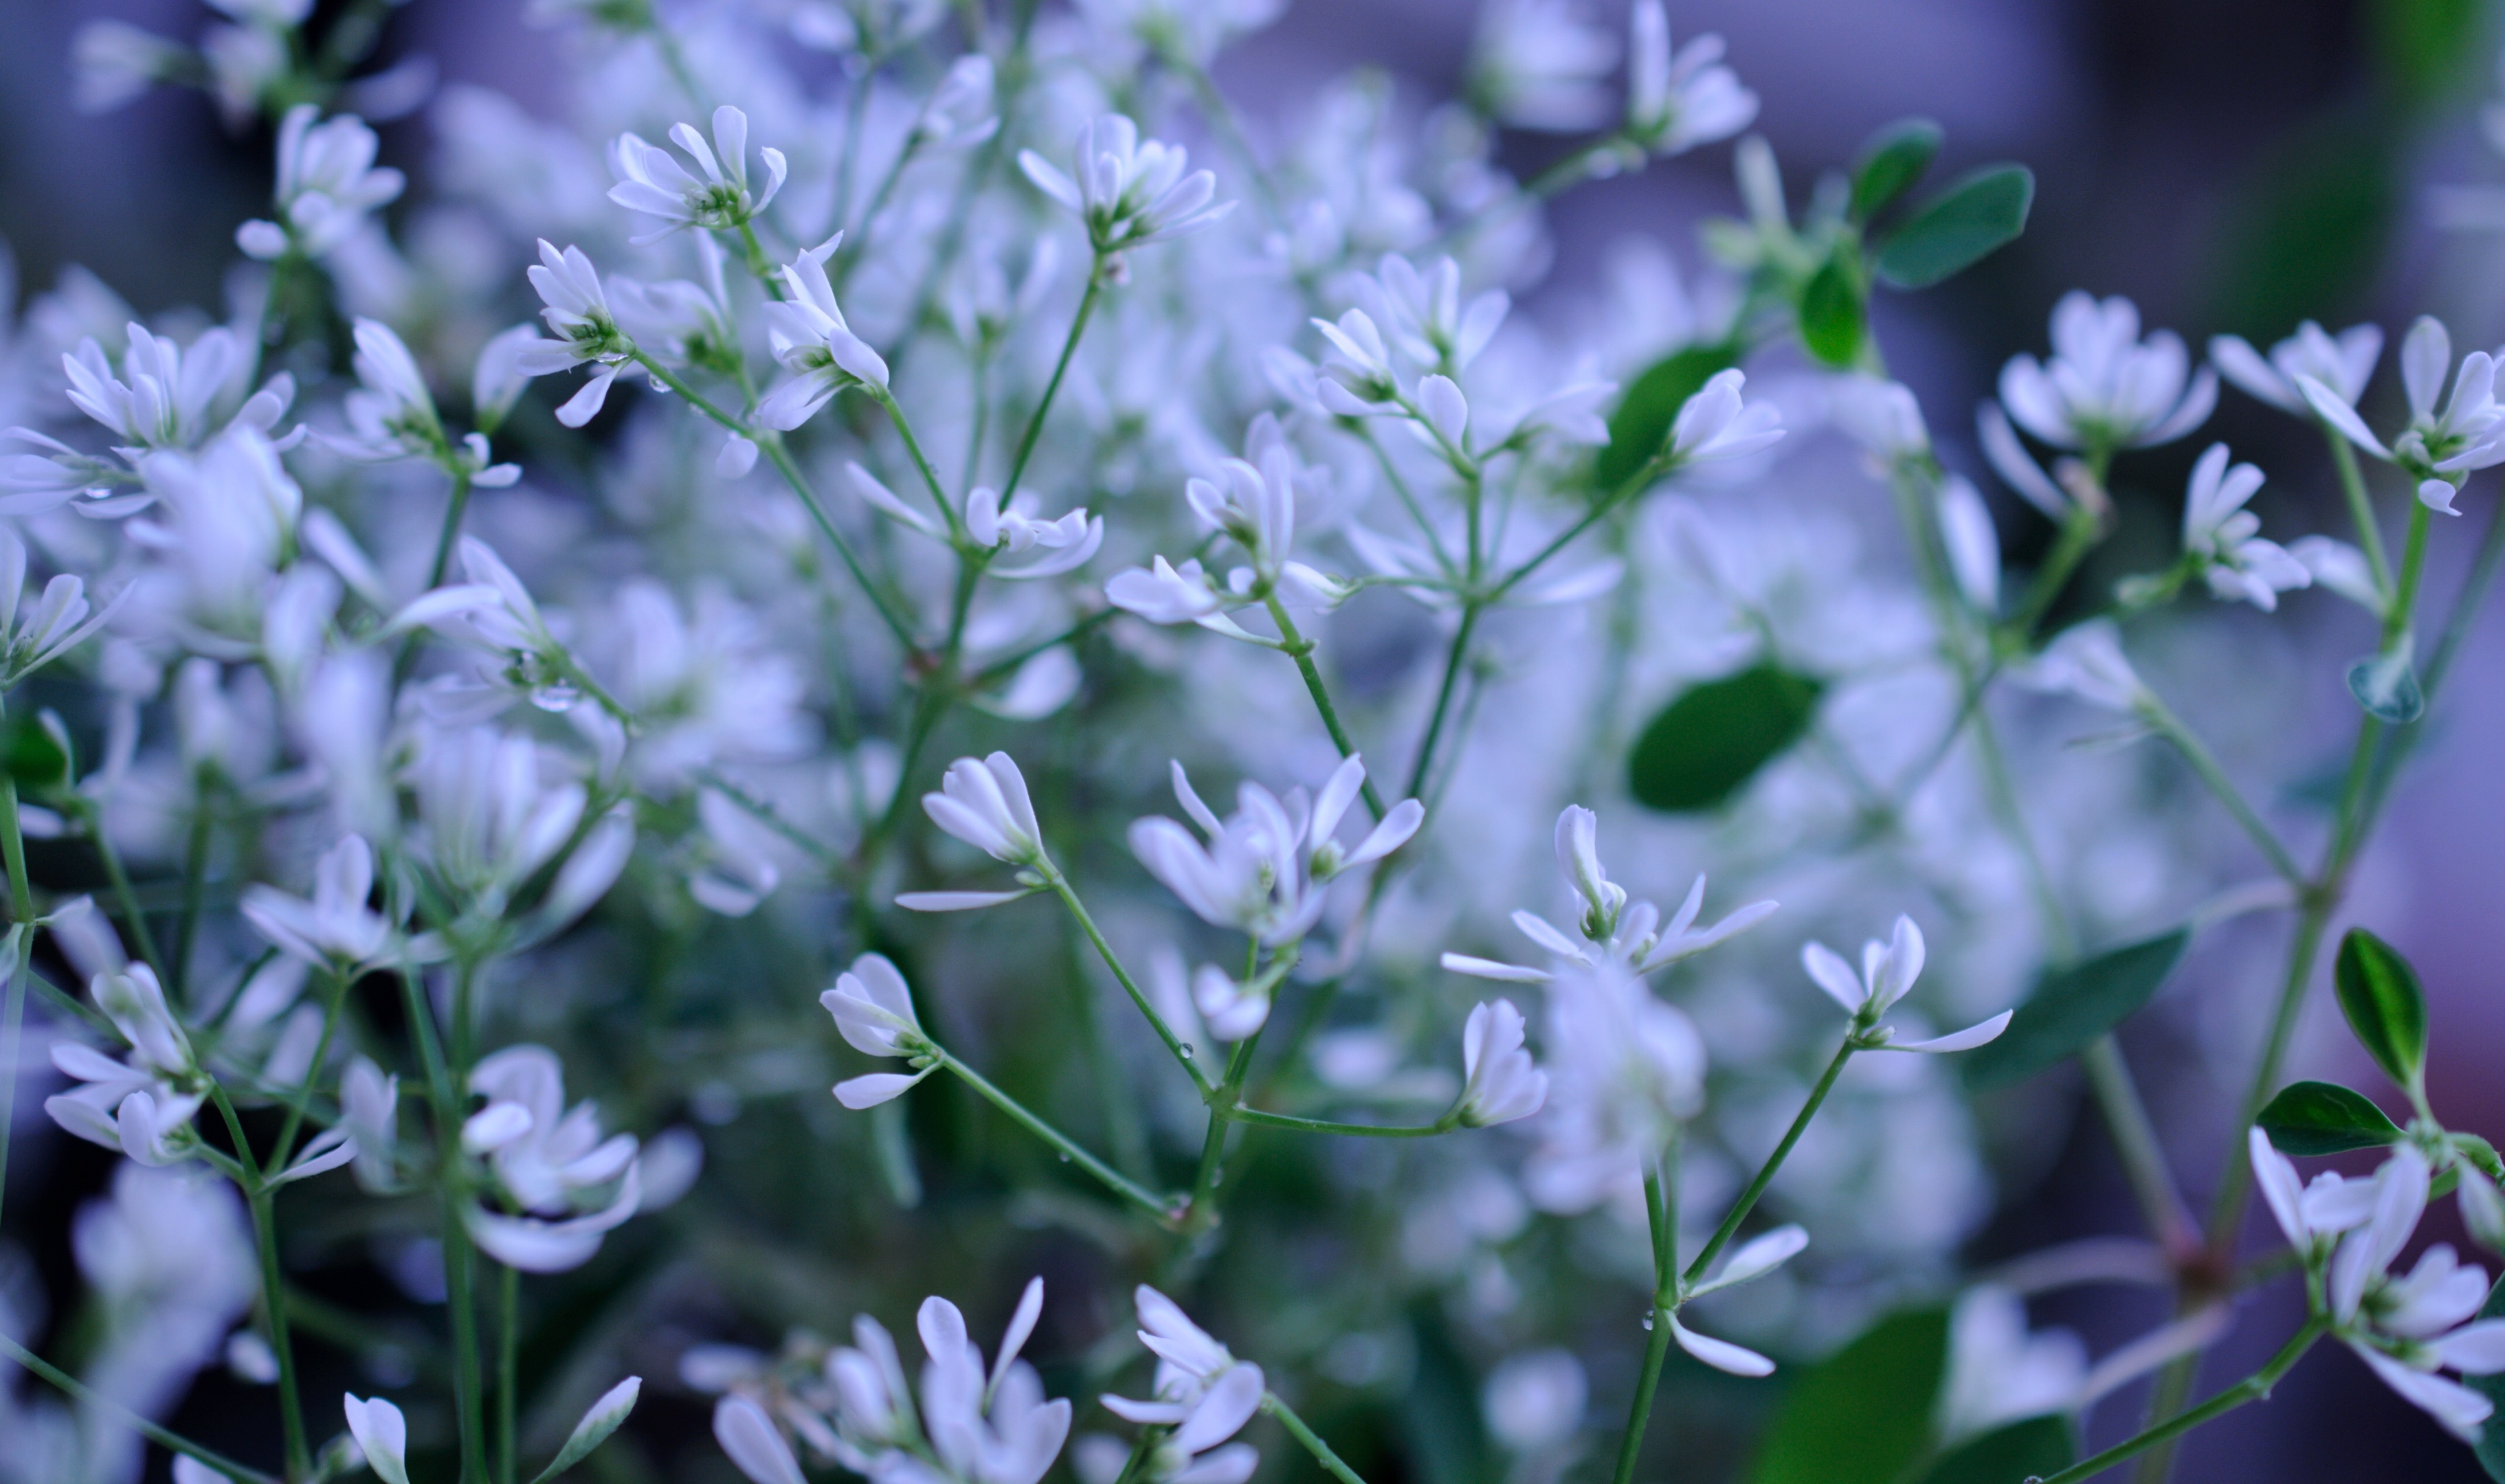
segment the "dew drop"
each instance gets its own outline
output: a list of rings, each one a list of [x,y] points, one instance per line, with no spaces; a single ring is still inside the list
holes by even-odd
[[[572,709],[582,700],[582,692],[575,686],[560,683],[542,686],[534,689],[529,697],[535,707],[551,713],[563,713]]]
[[[1641,1322],[1642,1328],[1649,1332],[1654,1327],[1654,1316],[1648,1311],[1642,1318]]]
[[[1071,1156],[1067,1152],[1058,1154],[1059,1161],[1065,1163],[1071,1162]]]
[[[1193,1048],[1187,1044],[1180,1047],[1180,1055],[1186,1060],[1192,1059],[1194,1055]]]

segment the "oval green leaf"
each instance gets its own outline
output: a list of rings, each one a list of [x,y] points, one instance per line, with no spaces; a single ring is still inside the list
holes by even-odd
[[[1798,327],[1804,346],[1816,360],[1836,368],[1850,368],[1859,358],[1866,332],[1866,304],[1854,266],[1841,253],[1831,258],[1805,284],[1798,310]]]
[[[1924,203],[1885,240],[1876,262],[1880,278],[1895,287],[1909,290],[1929,287],[1957,274],[2019,235],[2024,229],[2034,189],[2031,173],[2021,165],[1998,165],[1978,171]]]
[[[1629,757],[1629,788],[1636,801],[1654,810],[1674,812],[1706,811],[1720,807],[1771,760],[1796,743],[1808,729],[1823,688],[1821,682],[1768,663],[1689,688],[1657,712],[1640,736]]]
[[[2352,696],[2366,712],[2386,724],[2401,725],[2416,721],[2424,711],[2424,695],[2406,645],[2389,653],[2352,663],[2345,675]]]
[[[1608,423],[1609,441],[1597,457],[1594,478],[1603,490],[1612,490],[1634,476],[1662,449],[1679,410],[1713,375],[1738,363],[1737,348],[1727,343],[1687,347],[1653,363],[1632,382]]]
[[[2415,1092],[2421,1088],[2428,1031],[2424,994],[2415,970],[2395,949],[2371,933],[2357,927],[2343,938],[2335,969],[2335,985],[2342,1010],[2358,1041],[2396,1084]]]
[[[5,735],[0,735],[0,765],[20,788],[31,792],[48,792],[68,783],[69,757],[58,740],[37,715],[22,714],[9,718]]]
[[[2336,1084],[2303,1081],[2283,1088],[2261,1113],[2257,1122],[2276,1149],[2294,1156],[2315,1156],[2393,1144],[2402,1137],[2402,1130],[2369,1099],[2354,1090]]]
[[[2076,1461],[2077,1449],[2072,1423],[2065,1415],[2046,1414],[2010,1423],[1966,1441],[1944,1455],[1921,1479],[1921,1484],[2012,1484],[2019,1480],[2051,1476]]]
[[[1986,1091],[2016,1084],[2060,1063],[2113,1029],[2145,1005],[2179,962],[2191,939],[2188,927],[2110,950],[2067,967],[2047,971],[2000,1037],[1969,1054],[1962,1073],[1969,1091]]]
[[[1899,1312],[1884,1318],[1829,1359],[1809,1370],[1791,1389],[1779,1409],[1751,1476],[1752,1484],[1895,1484],[1932,1446],[1932,1420],[1948,1363],[1949,1317],[1945,1307]]]
[[[1866,223],[1899,199],[1930,166],[1943,142],[1941,127],[1928,119],[1909,118],[1888,125],[1870,138],[1854,167],[1851,210],[1853,221]]]

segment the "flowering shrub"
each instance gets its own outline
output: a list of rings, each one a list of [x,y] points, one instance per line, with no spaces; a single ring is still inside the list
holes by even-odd
[[[423,71],[362,73],[379,7],[226,0],[196,47],[98,21],[77,48],[88,103],[183,81],[277,135],[269,215],[239,224],[228,316],[139,317],[76,272],[0,331],[0,839],[9,889],[0,1076],[51,1081],[49,1130],[113,1152],[110,1196],[30,1220],[69,1230],[87,1306],[49,1329],[15,1249],[0,1249],[0,1479],[126,1481],[162,1449],[177,1480],[663,1478],[951,1484],[1236,1484],[1318,1466],[1338,1479],[1633,1477],[1697,1437],[1771,1480],[2082,1480],[2255,1398],[2326,1337],[2482,1452],[2505,1350],[2485,1272],[2443,1244],[2397,1267],[2431,1200],[2505,1252],[2505,1164],[2428,1103],[2426,1002],[2411,965],[2363,926],[2330,955],[2341,1011],[2414,1115],[2282,1070],[2349,876],[2457,656],[2501,549],[2496,524],[2449,606],[2421,590],[2471,473],[2505,461],[2493,360],[2422,318],[2399,341],[2405,421],[2373,400],[2381,328],[2189,348],[2124,299],[2068,293],[1977,415],[1977,442],[2044,553],[2013,570],[1988,496],[1934,450],[1925,409],[1888,373],[1870,301],[1952,278],[2024,230],[2033,179],[2010,164],[1925,186],[1940,131],[1898,123],[1796,207],[1718,37],[1674,41],[1659,0],[1637,0],[1625,44],[1563,0],[1491,0],[1462,100],[1418,116],[1361,75],[1324,88],[1260,148],[1207,70],[1267,2],[723,4],[688,18],[639,0],[536,0],[574,58],[555,122],[466,85],[432,99],[428,190],[378,164],[370,115],[418,107]],[[2221,602],[2274,613],[2312,587],[2361,608],[2353,754],[2320,829],[2292,830],[2179,710]],[[2203,1212],[2167,1161],[2113,1035],[2222,920],[2292,916],[2287,964]],[[2132,1179],[2147,1237],[2064,1246],[1985,1274],[1956,1260],[1993,1198],[1973,1097],[2040,1109],[2075,1060]],[[2261,534],[2263,470],[2213,442],[2194,465],[2172,558],[2101,592],[2076,579],[2116,525],[2115,471],[2205,427],[2224,382],[2321,432],[2352,517],[2344,533]],[[1548,196],[1731,139],[1745,219],[1706,222],[1697,276],[1653,246],[1535,323],[1508,298],[1545,264]],[[2174,1318],[2104,1355],[2026,1321],[2026,1295],[2109,1280],[2170,1292]],[[2266,1282],[2303,1286],[2305,1320],[2260,1372],[2202,1398],[2191,1368]],[[1794,495],[1801,450],[1847,441],[1894,510],[1895,544]],[[255,1391],[232,1456],[159,1425],[218,1362]],[[2155,1375],[2148,1424],[2081,1459],[2089,1409]],[[1502,129],[1583,136],[1528,184],[1493,162]],[[1665,1404],[1707,1396],[1806,1368],[1778,1405]],[[2292,1159],[2385,1149],[2372,1176],[2301,1175]],[[884,1325],[916,1300],[917,1371]],[[2245,1241],[2257,1191],[2287,1250]]]

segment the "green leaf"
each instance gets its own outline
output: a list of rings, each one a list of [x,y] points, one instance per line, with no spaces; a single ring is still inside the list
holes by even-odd
[[[2415,970],[2395,949],[2360,927],[2344,936],[2335,967],[2335,984],[2341,1007],[2356,1038],[2394,1082],[2414,1094],[2421,1088],[2428,1031],[2424,994]]]
[[[1851,367],[1859,358],[1866,330],[1866,305],[1854,266],[1840,252],[1817,270],[1805,285],[1798,310],[1798,325],[1804,346],[1815,359],[1837,368]]]
[[[2495,1146],[2486,1139],[2474,1134],[2453,1132],[2447,1135],[2456,1151],[2468,1161],[2488,1175],[2491,1180],[2505,1181],[2505,1159],[2501,1159]],[[14,967],[14,958],[0,957],[0,968]]]
[[[2345,677],[2355,701],[2371,715],[2388,724],[2406,724],[2417,720],[2424,711],[2424,695],[2406,644],[2390,652],[2359,661],[2349,666]]]
[[[1596,459],[1595,480],[1603,490],[1611,490],[1636,475],[1662,447],[1682,405],[1715,374],[1736,365],[1740,357],[1735,344],[1693,345],[1664,358],[1640,374],[1630,386],[1609,421],[1609,441]]]
[[[2016,1084],[2058,1064],[2111,1030],[2145,1005],[2179,962],[2190,941],[2190,929],[2184,928],[2114,949],[2066,967],[2046,972],[1999,1038],[1969,1054],[1962,1073],[1968,1090],[1982,1092]]]
[[[1902,196],[1929,167],[1943,143],[1940,126],[1928,119],[1909,118],[1888,125],[1871,138],[1854,167],[1851,210],[1852,220],[1867,223]]]
[[[2404,97],[2418,105],[2440,101],[2473,73],[2472,62],[2486,55],[2487,5],[2483,0],[2376,0],[2369,9],[2376,56],[2382,72]]]
[[[2065,1415],[2048,1414],[2015,1421],[1969,1440],[1946,1454],[1920,1480],[1920,1484],[2014,1484],[2018,1480],[2053,1475],[2076,1461],[2077,1449],[2071,1422]]]
[[[1782,1400],[1751,1475],[1752,1484],[1893,1484],[1930,1449],[1933,1419],[1947,1365],[1950,1318],[1945,1306],[1899,1312],[1884,1318],[1827,1361],[1807,1371]]]
[[[640,1395],[640,1377],[629,1377],[594,1401],[579,1423],[554,1460],[531,1483],[540,1484],[552,1479],[582,1460],[621,1426],[633,1409]]]
[[[1766,764],[1797,742],[1811,724],[1823,683],[1766,662],[1742,672],[1694,686],[1670,702],[1645,725],[1629,757],[1629,787],[1636,800],[1649,808],[1667,812],[1713,810],[1728,800]]]
[[[2280,1153],[2300,1156],[2315,1156],[2392,1144],[2402,1138],[2402,1130],[2369,1099],[2350,1088],[2334,1084],[2302,1080],[2282,1089],[2259,1115],[2258,1123]]]
[[[2492,1479],[2505,1484],[2505,1427],[2489,1426],[2484,1431],[2475,1455]],[[2505,1373],[2484,1375],[2463,1375],[2463,1383],[2505,1409]],[[2500,1279],[2481,1312],[2481,1319],[2505,1319],[2505,1279]]]
[[[2024,229],[2034,189],[2032,174],[2021,165],[1987,166],[1925,202],[1885,240],[1876,262],[1881,279],[1900,289],[1923,289],[1955,275],[2018,236]]]
[[[5,735],[0,735],[0,764],[22,790],[47,793],[68,783],[69,756],[56,737],[38,715],[20,714],[8,719]]]

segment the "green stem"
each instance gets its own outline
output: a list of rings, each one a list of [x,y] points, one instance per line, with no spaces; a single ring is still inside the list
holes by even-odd
[[[888,388],[868,384],[865,389],[887,413],[917,469],[933,501],[950,532],[952,543],[964,540],[962,518],[951,502],[938,477],[915,436],[909,421]]]
[[[1805,1132],[1856,1049],[1856,1037],[1862,1027],[1857,1020],[1815,1086],[1788,1129],[1746,1187],[1711,1238],[1681,1275],[1681,1287],[1691,1286],[1703,1279],[1738,1230]]]
[[[484,1433],[483,1390],[472,1271],[472,1247],[462,1216],[459,1174],[461,1103],[437,1029],[434,1010],[415,971],[404,967],[400,972],[406,1012],[418,1046],[428,1084],[441,1173],[441,1238],[454,1354],[454,1390],[464,1484],[488,1484]]]
[[[311,1465],[290,1334],[286,1318],[285,1286],[277,1245],[272,1193],[268,1186],[257,1184],[248,1193],[264,1289],[264,1304],[271,1329],[270,1340],[279,1367],[278,1386],[287,1472],[289,1479],[310,1478]],[[238,1156],[249,1163],[249,1149],[238,1149]]]
[[[2213,1396],[2209,1400],[2159,1423],[2132,1438],[2040,1480],[2035,1484],[2081,1484],[2114,1466],[2249,1402],[2266,1398],[2276,1384],[2325,1331],[2322,1320],[2309,1321],[2266,1365],[2243,1381]]]
[[[844,147],[837,163],[837,176],[834,185],[833,219],[837,229],[849,224],[854,180],[859,164],[868,109],[881,57],[865,51],[863,54],[864,66],[848,95]]]
[[[2171,742],[2206,787],[2251,840],[2277,875],[2300,887],[2307,881],[2305,872],[2277,837],[2246,800],[2203,742],[2169,708],[2153,700],[2144,703],[2150,720]]]
[[[1116,1193],[1162,1220],[1171,1221],[1178,1214],[1175,1201],[1152,1192],[1120,1173],[1018,1102],[950,1053],[933,1043],[931,1049],[939,1064],[963,1079],[973,1089],[1000,1110]]]
[[[500,1304],[498,1388],[499,1480],[504,1484],[515,1484],[517,1448],[518,1290],[518,1269],[499,1264]]]
[[[753,438],[800,500],[814,523],[834,547],[847,569],[901,645],[910,652],[919,647],[909,625],[880,587],[873,583],[853,546],[832,522],[810,484],[791,457],[782,437],[770,430],[749,428],[697,394],[687,382],[639,350],[633,359],[645,369],[704,415],[730,431]]]
[[[1358,753],[1339,718],[1313,657],[1315,644],[1301,634],[1276,591],[1265,591],[1262,599],[1272,620],[1281,633],[1283,650],[1292,658],[1329,736],[1343,759]],[[1360,783],[1360,793],[1372,816],[1380,820],[1387,811],[1370,777]]]
[[[2075,508],[2064,524],[2053,549],[2033,579],[2009,629],[2023,643],[2029,639],[2068,583],[2070,576],[2095,543],[2099,522],[2094,513],[2084,508]]]
[[[1311,1133],[1385,1138],[1410,1138],[1433,1136],[1448,1132],[1460,1125],[1457,1119],[1439,1119],[1435,1123],[1425,1125],[1383,1125],[1339,1122],[1266,1112],[1238,1104],[1220,1110],[1221,1120],[1256,1126]]]
[[[2393,593],[2393,580],[2383,540],[2353,447],[2346,437],[2324,422],[2320,427],[2330,450],[2360,544],[2368,560],[2378,593],[2388,601]]]
[[[703,115],[707,110],[706,99],[676,38],[666,27],[654,24],[651,33],[667,69],[695,111]]]
[[[2384,621],[2383,639],[2386,649],[2410,629],[2423,573],[2432,512],[2422,501],[2413,499],[2411,502],[2411,518],[2395,595]]]
[[[1261,1403],[1262,1410],[1278,1420],[1293,1438],[1310,1453],[1323,1467],[1342,1484],[1364,1484],[1363,1480],[1274,1392],[1265,1392]]]
[[[329,995],[323,1005],[324,1022],[313,1056],[304,1076],[292,1094],[281,1132],[262,1171],[261,1180],[265,1184],[284,1170],[292,1156],[306,1115],[307,1104],[321,1079],[323,1068],[337,1027],[349,981],[347,974],[334,972]],[[248,1152],[237,1151],[248,1159]]]
[[[2197,1253],[2203,1241],[2176,1188],[2152,1122],[2113,1035],[2107,1034],[2089,1044],[2080,1056],[2129,1181],[2150,1228],[2171,1257],[2181,1260]]]
[[[1104,264],[1101,257],[1092,263],[1082,296],[1047,385],[1022,434],[1000,497],[1005,508],[1017,490],[1025,468],[1039,438],[1045,419],[1088,324],[1100,292]]]
[[[1045,861],[1040,868],[1048,887],[1055,892],[1164,1045],[1182,1065],[1205,1098],[1216,1088],[1197,1063],[1190,1049],[1183,1044],[1128,973],[1076,893],[1058,868]]]
[[[231,1460],[164,1428],[108,1397],[94,1391],[24,1348],[5,1332],[0,1332],[0,1353],[86,1406],[114,1417],[117,1421],[169,1451],[189,1457],[239,1484],[282,1484],[278,1479]]]
[[[1482,608],[1475,601],[1464,601],[1461,620],[1446,658],[1438,688],[1437,697],[1415,758],[1405,795],[1419,798],[1429,777],[1460,674],[1465,663],[1467,651]]]
[[[30,960],[34,951],[35,915],[31,883],[26,868],[16,777],[0,769],[0,853],[5,855],[14,946],[7,982],[5,1007],[0,1007],[0,1195],[5,1195],[9,1149],[14,1129],[14,1111],[25,993]],[[0,702],[0,717],[5,717],[5,702]]]
[[[141,956],[170,993],[173,986],[128,876],[116,847],[112,844],[94,801],[74,791],[65,798],[69,812],[79,820],[89,842],[93,845],[105,870],[116,900]]]
[[[184,997],[188,971],[196,938],[196,932],[205,895],[206,874],[212,839],[213,816],[207,801],[209,772],[203,768],[197,777],[195,806],[187,840],[182,901],[171,966],[174,978],[165,987],[179,1001]]]

